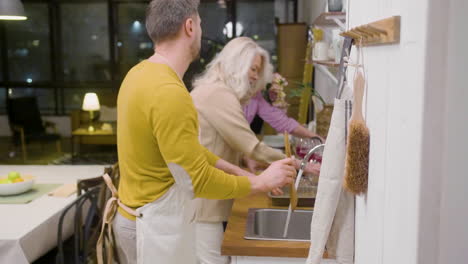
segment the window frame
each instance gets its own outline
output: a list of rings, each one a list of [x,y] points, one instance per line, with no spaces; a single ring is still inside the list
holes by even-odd
[[[23,4],[34,3],[42,3],[47,4],[49,16],[49,34],[50,52],[49,56],[50,62],[51,80],[31,83],[10,81],[8,55],[8,46],[6,32],[6,25],[4,21],[0,21],[0,40],[2,48],[0,52],[2,52],[1,61],[3,79],[0,83],[0,87],[5,88],[5,100],[7,101],[9,89],[33,88],[48,89],[53,90],[55,104],[53,116],[59,116],[68,115],[65,105],[64,93],[65,89],[100,87],[104,89],[113,89],[118,92],[121,82],[121,76],[119,73],[119,64],[117,41],[119,39],[118,24],[118,12],[119,4],[126,3],[149,3],[151,0],[22,0]],[[61,40],[62,36],[61,34],[62,24],[60,10],[60,4],[65,3],[107,3],[108,11],[109,57],[109,64],[111,76],[111,81],[64,81],[63,70],[62,50],[63,46]],[[236,8],[237,0],[226,0],[226,10],[228,19],[235,25],[237,20]],[[297,21],[297,6],[298,0],[287,0],[294,3],[294,21]],[[4,107],[0,107],[0,115],[6,114],[6,102],[4,102]],[[219,0],[201,0],[201,2],[216,2]],[[233,35],[236,36],[236,25],[233,28]]]

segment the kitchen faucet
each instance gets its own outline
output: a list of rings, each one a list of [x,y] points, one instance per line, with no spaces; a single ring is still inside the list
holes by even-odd
[[[300,168],[294,183],[293,187],[296,191],[297,192],[304,170],[305,167],[308,162],[309,158],[311,157],[313,153],[322,148],[326,145],[324,144],[320,144],[311,149],[304,157],[301,163]],[[288,233],[289,224],[291,216],[292,210],[293,212],[292,202],[290,202],[290,203],[286,220],[283,233],[283,238],[286,238]]]
[[[320,149],[325,147],[325,144],[320,144],[311,149],[304,157],[301,163],[299,171],[295,180],[295,182],[294,186],[296,190],[298,189],[301,178],[306,165],[307,165],[308,161],[312,155],[314,153]]]
[[[302,174],[299,173],[304,170],[305,167],[313,153],[314,153],[320,149],[320,148],[324,148],[325,144],[323,144],[323,140],[319,137],[313,137],[310,139],[317,140],[321,143],[320,144],[309,150],[309,151],[304,157],[302,160],[298,174],[299,181]],[[297,185],[296,188],[297,190]]]

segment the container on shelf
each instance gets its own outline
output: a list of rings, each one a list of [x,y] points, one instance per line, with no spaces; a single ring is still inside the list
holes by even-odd
[[[331,12],[341,12],[343,8],[343,0],[328,0],[328,11]]]

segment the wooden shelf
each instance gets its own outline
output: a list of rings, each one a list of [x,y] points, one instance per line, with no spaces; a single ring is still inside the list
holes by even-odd
[[[313,26],[320,27],[339,27],[343,29],[343,31],[345,27],[343,21],[347,20],[346,19],[346,13],[344,12],[325,12],[315,19],[313,23]]]
[[[336,63],[334,60],[330,60],[322,61],[317,60],[312,62],[315,64],[322,65],[330,67],[339,67],[340,63]]]

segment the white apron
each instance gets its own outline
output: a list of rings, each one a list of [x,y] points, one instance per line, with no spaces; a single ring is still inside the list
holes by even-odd
[[[138,264],[196,264],[195,243],[194,209],[190,204],[190,200],[193,199],[193,189],[189,175],[179,166],[174,164],[169,164],[168,166],[176,182],[162,197],[155,201],[137,209],[137,213],[142,215],[136,219],[137,259]]]
[[[311,225],[311,244],[306,264],[334,263],[345,264],[349,264],[353,263],[354,255],[354,197],[349,193],[343,189],[344,170],[346,150],[345,148],[346,136],[346,120],[345,99],[335,99],[332,117],[323,156],[323,161],[320,174],[317,193]],[[321,260],[326,246],[329,257],[336,260]]]

